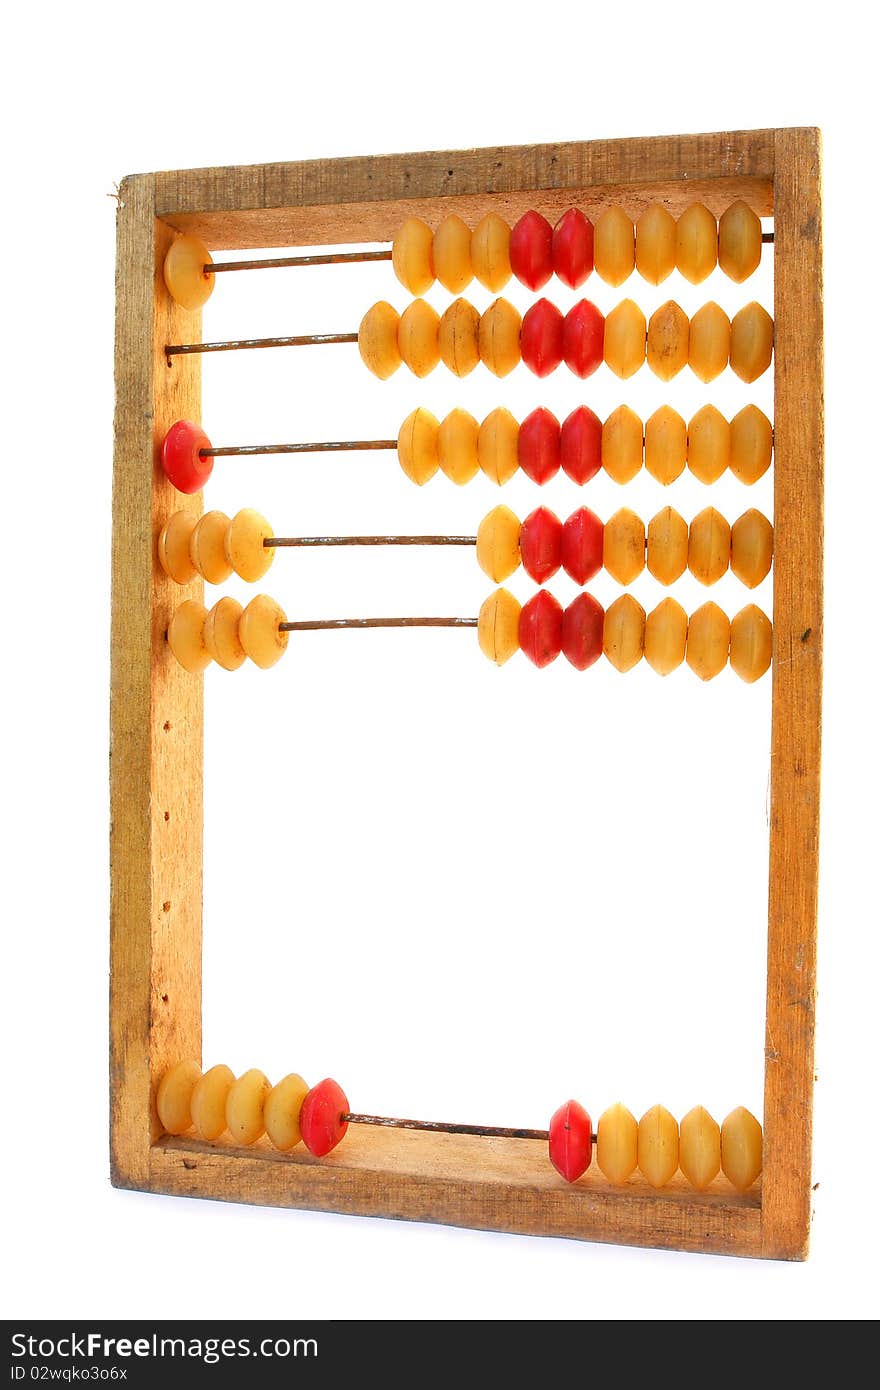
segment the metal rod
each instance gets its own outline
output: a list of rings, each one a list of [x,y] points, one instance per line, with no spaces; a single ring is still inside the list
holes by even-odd
[[[293,632],[344,629],[407,628],[427,627],[436,628],[475,628],[478,624],[478,618],[446,617],[404,617],[400,618],[356,618],[313,620],[283,622],[278,625],[281,632]]]
[[[261,348],[292,347],[345,343],[358,343],[358,332],[347,333],[302,335],[256,339],[230,340],[208,343],[195,343],[166,345],[165,350],[166,357],[179,355]]]
[[[382,261],[392,260],[392,250],[336,253],[325,253],[278,258],[270,258],[245,261],[221,262],[211,262],[204,265],[203,273],[208,274],[232,271],[352,263]]]
[[[337,452],[379,450],[397,450],[398,444],[396,439],[375,440],[331,441],[220,447],[209,447],[198,450],[200,457],[250,456],[280,454],[296,454],[314,452]]]
[[[513,1128],[422,1121],[354,1113],[348,1113],[341,1116],[344,1122],[374,1126],[490,1137],[540,1140],[547,1141],[550,1135],[547,1130]]]
[[[762,232],[762,235],[761,239],[763,244],[772,244],[775,240],[775,236],[773,231],[768,232]]]
[[[414,535],[384,536],[380,535],[350,535],[346,536],[274,537],[264,539],[263,546],[267,548],[366,546],[475,546],[477,540],[476,536]]]

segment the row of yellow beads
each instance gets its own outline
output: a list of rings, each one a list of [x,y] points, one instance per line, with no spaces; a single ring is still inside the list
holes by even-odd
[[[720,1126],[702,1106],[693,1107],[679,1124],[664,1106],[654,1105],[638,1121],[626,1107],[619,1103],[608,1108],[599,1119],[597,1130],[596,1161],[604,1176],[614,1185],[624,1184],[637,1168],[651,1187],[660,1188],[669,1183],[679,1169],[689,1184],[700,1192],[709,1187],[721,1170],[737,1190],[744,1192],[754,1184],[762,1171],[762,1132],[760,1123],[746,1108],[740,1107],[731,1112]]]
[[[211,1142],[227,1131],[236,1143],[249,1146],[266,1134],[277,1149],[286,1153],[301,1142],[299,1119],[303,1101],[309,1089],[300,1074],[288,1074],[274,1088],[259,1069],[250,1069],[237,1079],[226,1065],[214,1066],[204,1073],[195,1061],[187,1060],[176,1064],[162,1078],[157,1091],[157,1112],[165,1133],[178,1136],[193,1128],[198,1138]]]
[[[233,572],[248,583],[256,582],[268,571],[274,557],[274,549],[263,545],[274,534],[266,519],[258,512],[250,508],[240,510],[232,520],[220,510],[211,511],[199,517],[184,511],[173,514],[162,529],[158,543],[158,558],[165,573],[178,584],[188,584],[198,575],[213,585],[224,583]]]
[[[286,621],[285,614],[276,601],[262,594],[253,598],[245,608],[230,596],[222,597],[209,611],[195,599],[187,600],[177,607],[168,626],[167,639],[173,655],[186,670],[196,674],[204,671],[212,660],[228,672],[238,669],[247,657],[262,669],[268,669],[278,661],[287,647],[288,633],[280,631],[280,624]]]

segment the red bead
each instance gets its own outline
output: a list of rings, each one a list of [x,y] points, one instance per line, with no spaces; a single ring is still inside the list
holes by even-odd
[[[567,519],[562,530],[560,561],[566,572],[578,585],[584,586],[603,566],[604,523],[589,509],[582,507],[577,510]]]
[[[538,584],[542,584],[557,572],[562,562],[562,549],[563,529],[561,521],[553,512],[544,507],[539,507],[530,514],[522,524],[520,532],[520,554],[523,567],[528,575]]]
[[[603,651],[604,610],[591,594],[584,592],[578,596],[564,612],[562,626],[562,650],[568,660],[576,669],[583,671],[595,663]]]
[[[527,416],[521,425],[517,445],[519,466],[529,479],[538,485],[542,485],[551,479],[559,470],[561,433],[558,419],[546,407],[538,407]]]
[[[554,1113],[549,1125],[549,1157],[554,1167],[569,1182],[575,1182],[589,1168],[592,1158],[592,1128],[590,1116],[576,1100],[569,1100]]]
[[[562,346],[564,360],[574,374],[583,379],[594,373],[604,358],[604,317],[595,305],[583,299],[569,311],[564,320]]]
[[[561,650],[563,610],[557,599],[547,590],[541,589],[522,608],[519,620],[518,636],[521,648],[526,656],[540,669],[555,660]]]
[[[553,274],[552,228],[544,217],[535,211],[527,211],[512,228],[509,245],[509,258],[512,271],[518,280],[531,290],[536,291],[544,286]]]
[[[520,343],[522,360],[535,375],[542,378],[553,372],[559,365],[563,356],[563,317],[558,308],[543,297],[527,311],[522,322]]]
[[[210,476],[213,468],[213,456],[203,457],[198,451],[211,448],[211,442],[199,426],[189,421],[181,420],[172,425],[164,437],[161,454],[163,471],[176,489],[185,494],[192,494],[199,491]]]
[[[350,1111],[349,1103],[342,1088],[333,1080],[328,1077],[309,1090],[302,1104],[299,1121],[302,1138],[309,1151],[316,1157],[323,1157],[338,1145],[347,1131],[348,1124],[342,1117]]]
[[[585,406],[579,406],[567,417],[562,426],[560,445],[560,459],[563,470],[572,481],[582,486],[598,473],[601,467],[602,423],[594,412]]]
[[[578,209],[570,208],[558,222],[552,232],[552,250],[555,273],[563,283],[576,290],[587,278],[593,269],[593,225]]]

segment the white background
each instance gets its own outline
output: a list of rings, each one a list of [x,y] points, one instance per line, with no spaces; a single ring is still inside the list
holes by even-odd
[[[867,1263],[877,1230],[869,1167],[877,1151],[874,1016],[876,954],[876,650],[875,191],[866,131],[876,116],[857,6],[745,5],[722,26],[703,5],[631,6],[617,19],[571,3],[535,14],[452,3],[426,13],[395,3],[303,13],[284,6],[47,7],[13,19],[3,95],[8,205],[3,220],[7,582],[3,765],[6,1081],[8,1316],[857,1317],[875,1315]],[[109,1188],[106,1145],[107,727],[115,181],[131,171],[380,152],[800,124],[824,127],[828,399],[826,701],[813,1253],[806,1266],[779,1266],[155,1198]],[[728,676],[704,690],[685,672],[661,683],[649,672],[492,670],[462,633],[425,634],[312,636],[273,673],[208,674],[205,1061],[339,1076],[357,1108],[538,1126],[569,1093],[598,1111],[620,1095],[636,1112],[658,1099],[679,1114],[699,1100],[721,1116],[737,1102],[760,1111],[764,803],[769,682],[749,692]],[[217,442],[394,432],[411,406],[567,410],[573,387],[516,374],[508,383],[370,382],[342,348],[312,364],[269,353],[211,364],[204,421]],[[253,465],[247,479],[218,463],[210,506],[258,505],[279,531],[471,529],[499,496],[481,481],[459,493],[441,479],[416,494],[381,454],[363,464]],[[487,587],[466,551],[403,561],[395,553],[359,558],[281,556],[263,586],[299,617],[352,612],[475,611]],[[353,326],[373,298],[407,299],[385,268],[227,277],[206,313],[206,334]],[[503,499],[521,515],[543,500],[564,516],[584,499],[604,515],[625,503],[646,516],[668,500],[654,487],[581,493],[565,482],[540,499],[520,479]],[[770,498],[727,484],[710,496],[685,479],[669,500],[688,517],[710,501],[731,517]],[[676,402],[685,415],[709,397],[731,414],[742,398],[688,389]],[[258,781],[271,762],[294,790],[267,800]],[[721,278],[705,290],[733,310],[745,297]],[[624,396],[609,383],[588,398],[603,414]],[[626,289],[649,308],[668,295],[635,283]],[[729,612],[746,601],[731,580],[717,596]],[[677,280],[669,290],[689,312],[701,299]],[[664,395],[648,382],[637,408],[649,413]],[[618,296],[590,282],[603,309]]]

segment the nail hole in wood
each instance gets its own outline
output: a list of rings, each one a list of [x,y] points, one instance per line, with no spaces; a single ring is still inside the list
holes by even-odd
[[[163,912],[167,914],[171,908],[171,904],[170,900],[166,900],[162,906]]]

